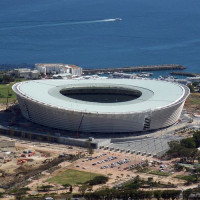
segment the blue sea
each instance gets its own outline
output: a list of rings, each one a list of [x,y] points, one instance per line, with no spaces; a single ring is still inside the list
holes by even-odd
[[[181,64],[187,67],[187,71],[200,73],[200,0],[92,0],[0,0],[0,64],[16,64],[27,63],[31,64],[43,62],[44,63],[69,63],[78,65],[84,68],[117,67],[145,65],[166,64]],[[120,17],[121,21],[113,20]]]

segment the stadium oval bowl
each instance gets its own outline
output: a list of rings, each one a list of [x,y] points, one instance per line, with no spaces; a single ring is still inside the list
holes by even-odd
[[[178,120],[181,114],[185,101],[189,94],[189,90],[187,86],[170,82],[155,80],[131,79],[98,79],[96,80],[39,80],[27,81],[14,84],[12,88],[17,97],[22,114],[27,119],[35,123],[46,126],[65,130],[86,132],[107,133],[140,132],[164,128],[175,124]]]

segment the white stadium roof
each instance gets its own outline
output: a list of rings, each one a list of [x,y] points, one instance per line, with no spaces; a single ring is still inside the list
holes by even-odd
[[[154,110],[169,106],[177,102],[185,95],[185,91],[184,87],[179,84],[169,82],[154,80],[130,79],[99,79],[95,80],[39,80],[29,81],[18,83],[13,86],[17,89],[17,93],[30,99],[33,101],[39,102],[42,104],[48,105],[52,107],[56,107],[61,109],[74,111],[81,112],[105,114],[116,113],[122,114],[123,113],[140,112],[144,112],[148,110]],[[127,88],[141,91],[142,95],[138,98],[134,100],[124,102],[116,103],[103,103],[89,102],[73,99],[65,96],[60,93],[60,90],[67,88],[78,88],[85,87],[89,88],[100,87],[105,87],[116,88]]]

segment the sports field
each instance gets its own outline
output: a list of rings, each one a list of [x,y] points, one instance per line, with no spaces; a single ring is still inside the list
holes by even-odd
[[[86,183],[87,181],[91,180],[97,176],[101,175],[99,174],[93,173],[81,171],[69,169],[65,171],[60,173],[53,177],[48,180],[49,183],[59,184],[63,185],[64,184],[69,184],[73,186],[73,185]]]

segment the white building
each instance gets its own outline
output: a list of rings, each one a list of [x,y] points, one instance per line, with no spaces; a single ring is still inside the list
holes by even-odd
[[[37,63],[39,64],[35,64],[35,68],[41,73],[46,74],[44,75],[49,74],[56,74],[69,73],[75,76],[81,76],[82,74],[82,68],[79,67],[75,65],[71,65],[59,63],[52,64],[42,63]]]
[[[53,79],[71,79],[72,78],[72,74],[70,73],[63,73],[59,74],[55,74],[53,75]]]
[[[26,68],[20,68],[18,69],[14,69],[13,72],[15,75],[21,78],[31,79],[35,79],[39,78],[39,74],[40,74],[38,70],[33,70]]]
[[[200,83],[200,76],[198,77],[187,77],[186,79],[192,83],[196,82],[199,83]]]

